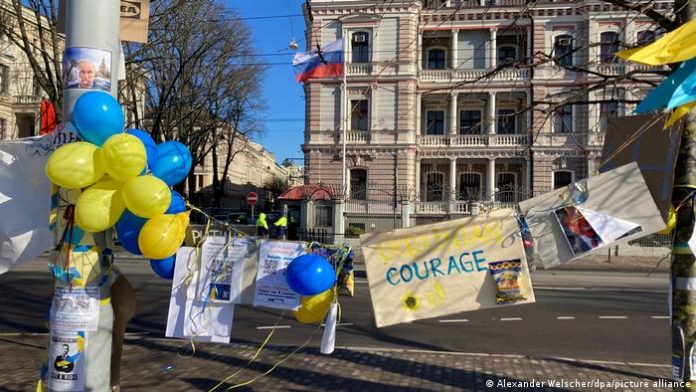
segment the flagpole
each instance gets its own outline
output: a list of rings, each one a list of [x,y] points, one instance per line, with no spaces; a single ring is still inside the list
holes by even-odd
[[[343,93],[343,103],[344,111],[343,109],[342,130],[342,188],[343,200],[346,200],[347,187],[346,180],[346,142],[348,107],[349,109],[348,101],[347,86],[346,49],[347,43],[345,29],[342,30],[343,44],[343,81],[342,85]]]

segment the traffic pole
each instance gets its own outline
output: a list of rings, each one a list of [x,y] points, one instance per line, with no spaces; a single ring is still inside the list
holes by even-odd
[[[108,66],[111,81],[109,93],[118,99],[118,75],[121,46],[119,38],[120,0],[69,0],[66,9],[65,53],[74,48],[94,49],[110,56],[103,56],[104,64]],[[106,283],[106,290],[102,290],[102,296],[99,308],[98,330],[86,332],[85,336],[84,377],[85,381],[84,389],[90,391],[110,391],[110,366],[112,346],[113,311],[109,301],[110,293],[108,289],[110,283]],[[63,97],[63,124],[69,124],[75,103],[82,94],[91,90],[79,88],[68,88],[64,84]],[[94,234],[95,243],[109,244],[111,232]],[[103,268],[97,281],[111,273],[111,268]],[[100,260],[105,260],[104,255],[100,253]]]

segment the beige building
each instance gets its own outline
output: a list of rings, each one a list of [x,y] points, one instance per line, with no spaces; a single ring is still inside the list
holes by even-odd
[[[634,105],[624,105],[623,100],[637,100],[649,86],[645,84],[638,86],[623,79],[603,88],[589,89],[604,75],[622,75],[642,68],[615,58],[620,46],[653,40],[659,32],[647,18],[600,1],[543,1],[528,3],[521,0],[432,0],[426,1],[310,0],[304,9],[308,44],[325,45],[343,36],[346,57],[347,91],[342,92],[342,78],[311,79],[305,86],[306,99],[305,154],[308,183],[342,183],[342,144],[341,119],[346,112],[346,172],[349,201],[347,208],[355,221],[376,213],[393,214],[394,201],[409,200],[416,223],[454,214],[469,214],[474,201],[513,202],[563,186],[597,172],[608,118],[631,113]],[[656,1],[653,6],[662,13],[671,9],[673,3]],[[557,106],[566,100],[583,104]],[[574,72],[573,67],[586,69],[592,72]]]

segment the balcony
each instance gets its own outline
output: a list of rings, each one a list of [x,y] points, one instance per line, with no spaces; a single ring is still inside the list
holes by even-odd
[[[455,201],[418,202],[414,202],[414,213],[418,215],[442,215],[451,214],[470,215],[503,208],[512,208],[516,207],[517,203],[501,202],[497,201],[493,202],[489,201],[467,201],[457,200]]]
[[[359,76],[392,76],[397,74],[400,65],[396,62],[371,62],[369,63],[346,63],[346,76],[352,77]]]
[[[19,95],[17,96],[13,96],[12,99],[12,103],[15,105],[39,105],[41,98],[40,96],[32,95]]]
[[[526,146],[528,142],[528,136],[524,134],[501,135],[497,134],[489,134],[487,135],[421,135],[419,144],[423,147],[517,147]]]
[[[455,70],[448,69],[442,70],[422,70],[419,75],[422,82],[432,82],[471,81],[482,79],[497,81],[517,81],[530,78],[530,73],[529,69],[508,68],[504,68],[493,75],[487,77],[485,76],[493,70],[487,69]]]
[[[588,133],[539,133],[534,142],[535,146],[554,147],[573,147],[589,145],[592,146],[602,146],[604,142],[604,133],[590,132]]]

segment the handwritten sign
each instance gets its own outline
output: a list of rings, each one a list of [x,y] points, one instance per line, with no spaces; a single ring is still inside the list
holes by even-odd
[[[448,315],[464,311],[501,306],[497,280],[489,271],[489,263],[514,260],[517,268],[511,281],[520,294],[513,304],[530,303],[535,301],[524,250],[513,210],[505,209],[484,215],[383,233],[369,233],[361,236],[362,245],[377,328],[427,318]]]

